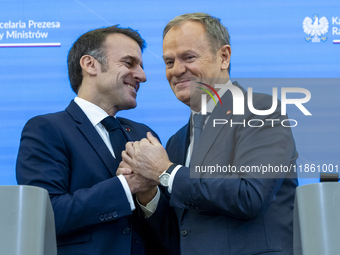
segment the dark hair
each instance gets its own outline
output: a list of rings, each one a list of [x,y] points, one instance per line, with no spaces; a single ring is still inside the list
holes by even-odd
[[[221,23],[219,19],[208,14],[199,12],[194,13],[189,13],[180,15],[169,21],[163,31],[163,41],[168,31],[173,27],[179,27],[186,21],[193,21],[198,22],[202,24],[206,32],[207,38],[209,40],[211,48],[211,52],[215,55],[220,48],[224,45],[230,45],[230,36],[226,27]],[[230,73],[230,64],[228,70]]]
[[[68,56],[68,72],[69,78],[73,91],[77,94],[82,82],[83,77],[82,72],[82,68],[80,64],[80,59],[85,55],[90,55],[94,57],[102,66],[102,71],[107,70],[108,66],[107,65],[106,50],[105,41],[108,35],[116,33],[120,33],[125,35],[136,41],[140,47],[142,51],[146,46],[145,42],[138,32],[130,28],[123,28],[118,25],[107,27],[93,30],[81,35],[73,45],[70,50]]]

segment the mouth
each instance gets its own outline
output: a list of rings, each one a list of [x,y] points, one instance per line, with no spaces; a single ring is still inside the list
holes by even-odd
[[[193,77],[190,77],[192,78],[187,78],[178,80],[173,82],[173,84],[174,86],[184,84],[188,82],[190,83],[190,82],[195,80],[197,78]]]
[[[124,86],[125,85],[136,93],[137,93],[137,92],[139,88],[139,84],[137,82],[136,84],[124,82]]]
[[[175,81],[174,84],[173,82],[174,86],[182,85],[188,83],[190,83],[190,79],[186,79],[184,80]]]
[[[174,84],[175,86],[180,84],[184,84],[185,83],[190,82],[190,80],[181,80],[183,81],[178,81],[174,82]]]

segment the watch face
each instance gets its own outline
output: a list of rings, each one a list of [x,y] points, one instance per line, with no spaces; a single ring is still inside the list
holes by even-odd
[[[167,187],[168,185],[169,180],[170,176],[170,174],[168,173],[164,173],[161,175],[159,180],[161,185]]]

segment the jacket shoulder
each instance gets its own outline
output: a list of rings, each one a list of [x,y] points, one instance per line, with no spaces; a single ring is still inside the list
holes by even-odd
[[[160,139],[155,131],[150,128],[150,127],[145,124],[133,121],[132,120],[121,117],[117,117],[121,124],[126,128],[128,127],[134,130],[137,130],[139,134],[140,133],[147,134],[145,133],[150,132],[160,141]]]

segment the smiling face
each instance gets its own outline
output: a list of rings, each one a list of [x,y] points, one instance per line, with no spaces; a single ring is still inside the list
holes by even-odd
[[[194,109],[195,108],[190,101],[190,80],[194,80],[199,81],[205,78],[229,78],[228,69],[230,58],[230,46],[226,45],[221,47],[221,49],[217,51],[216,55],[212,54],[211,46],[209,41],[207,38],[203,25],[198,22],[192,21],[186,21],[178,27],[172,27],[164,37],[163,46],[163,57],[166,67],[166,76],[173,91],[177,98],[181,101]]]
[[[145,74],[143,69],[142,54],[141,50],[136,41],[125,35],[118,33],[107,35],[105,44],[107,64],[101,65],[97,62],[100,66],[96,74],[96,87],[95,104],[96,104],[106,111],[114,114],[118,111],[133,108],[137,106],[136,100],[137,92],[141,82],[145,82],[146,80]]]

